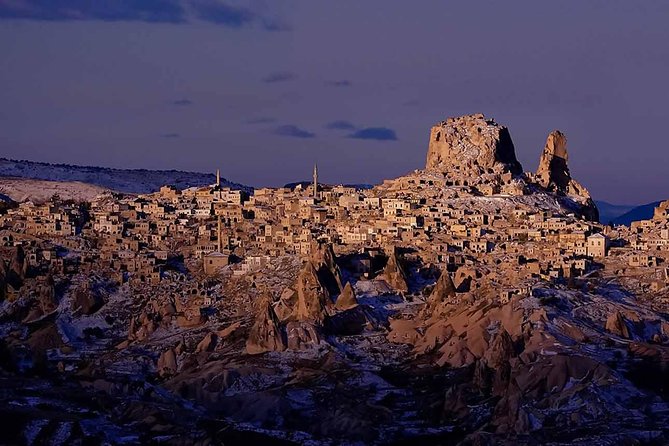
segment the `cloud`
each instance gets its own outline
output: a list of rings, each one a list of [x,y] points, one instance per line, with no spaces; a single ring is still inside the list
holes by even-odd
[[[382,127],[370,127],[361,129],[347,136],[350,138],[366,140],[389,141],[395,141],[398,139],[396,133],[393,129]]]
[[[337,120],[326,124],[325,127],[326,129],[337,130],[355,130],[356,128],[353,124],[348,121],[342,120]]]
[[[261,20],[262,28],[268,31],[275,32],[292,31],[293,27],[280,20],[276,19],[270,19],[266,18]]]
[[[250,24],[260,18],[256,14],[249,9],[241,7],[227,5],[215,0],[198,0],[190,2],[197,18],[208,22],[227,26],[237,28]]]
[[[294,73],[288,72],[274,72],[263,78],[262,81],[266,83],[273,83],[289,81],[296,79],[298,77]]]
[[[255,117],[257,118],[252,118],[245,121],[248,124],[261,124],[272,123],[276,121],[276,119],[275,118],[265,117]]]
[[[177,133],[168,133],[160,135],[163,138],[169,139],[180,138],[181,135]]]
[[[193,104],[193,102],[187,99],[179,99],[181,100],[176,100],[172,102],[172,105],[181,106],[188,106]]]
[[[293,137],[298,138],[313,138],[316,136],[315,134],[300,128],[294,125],[284,125],[276,128],[273,133],[277,134],[277,135]]]
[[[9,19],[24,19],[52,21],[88,20],[113,21],[138,21],[160,23],[182,23],[186,21],[186,11],[179,0],[127,0],[105,1],[67,0],[16,0],[14,1],[0,1],[0,18]]]
[[[337,81],[328,81],[327,80],[326,85],[334,87],[348,87],[352,86],[352,82],[348,80],[339,80]]]
[[[240,28],[256,25],[261,29],[267,31],[282,31],[291,30],[290,26],[275,18],[269,18],[257,10],[241,6],[233,6],[224,0],[0,0],[0,19],[20,19],[44,21],[104,21],[109,22],[132,21],[155,23],[183,24],[197,20],[232,28]]]

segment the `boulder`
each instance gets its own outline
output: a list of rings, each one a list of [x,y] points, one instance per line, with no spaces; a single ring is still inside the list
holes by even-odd
[[[620,311],[616,311],[611,314],[607,318],[605,327],[607,331],[617,336],[628,339],[630,338],[630,333],[625,320],[623,316]]]
[[[177,370],[177,356],[174,349],[170,348],[163,352],[160,356],[158,360],[156,368],[160,376],[166,376],[174,374]]]

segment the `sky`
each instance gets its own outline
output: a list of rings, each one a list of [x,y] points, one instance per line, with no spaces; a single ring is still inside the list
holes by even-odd
[[[114,167],[213,171],[218,167],[226,179],[258,187],[309,179],[315,161],[324,183],[375,183],[424,167],[430,126],[448,117],[480,112],[508,127],[524,170],[535,171],[548,132],[557,128],[567,135],[572,176],[587,187],[595,199],[621,204],[638,204],[669,198],[669,139],[664,132],[669,122],[669,3],[665,0],[639,2],[615,0],[512,1],[378,0],[250,0],[0,0],[0,156],[14,159]]]

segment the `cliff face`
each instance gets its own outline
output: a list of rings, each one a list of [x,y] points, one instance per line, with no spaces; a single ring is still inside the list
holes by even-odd
[[[515,175],[522,173],[522,167],[516,158],[514,146],[507,128],[498,124],[494,120],[486,118],[481,113],[453,118],[449,118],[431,128],[426,167],[427,170],[454,171],[476,175],[493,170],[499,173],[509,172]]]

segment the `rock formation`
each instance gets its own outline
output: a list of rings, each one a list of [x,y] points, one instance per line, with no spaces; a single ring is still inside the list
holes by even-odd
[[[7,273],[6,277],[7,281],[13,288],[18,289],[21,287],[26,276],[28,268],[28,260],[23,249],[20,245],[14,249]]]
[[[99,310],[105,303],[103,297],[97,292],[91,289],[87,282],[73,292],[72,311],[79,311],[83,314],[88,315],[92,314]]]
[[[215,349],[218,342],[218,338],[217,334],[213,333],[209,333],[197,344],[195,351],[196,353],[207,352],[211,352]]]
[[[358,303],[354,290],[348,281],[343,291],[337,299],[335,306],[336,309],[341,311],[350,309],[356,307]]]
[[[587,218],[591,220],[598,220],[598,211],[586,188],[572,178],[569,170],[568,163],[567,140],[565,135],[559,131],[555,130],[549,134],[535,175],[535,179],[538,184],[544,188],[560,195],[567,195],[575,198],[582,206],[581,213]]]
[[[339,294],[343,289],[340,269],[336,263],[336,257],[331,243],[319,244],[315,241],[311,250],[310,261],[314,266],[318,274],[320,281],[328,291],[331,296]]]
[[[327,316],[327,309],[332,307],[329,292],[320,280],[318,273],[314,265],[310,262],[306,262],[300,271],[296,282],[297,300],[291,316],[292,320],[313,322],[320,326]]]
[[[270,295],[267,292],[260,301],[258,307],[258,312],[246,343],[246,351],[250,354],[258,354],[270,351],[283,351],[286,347],[283,331],[273,308]]]
[[[158,359],[156,368],[160,376],[168,376],[174,374],[177,370],[177,355],[174,349],[170,348],[162,353]]]
[[[498,124],[494,120],[485,118],[481,113],[453,118],[449,118],[431,128],[426,167],[427,170],[438,170],[442,172],[453,171],[478,175],[492,170],[498,173],[510,172],[515,175],[522,174],[522,167],[516,158],[514,146],[507,128]]]
[[[425,314],[429,316],[436,310],[438,306],[455,296],[456,292],[456,288],[448,272],[443,270],[426,302],[426,306],[424,310]]]
[[[35,294],[36,300],[32,307],[30,312],[23,321],[25,323],[33,322],[41,318],[54,312],[58,307],[58,301],[56,297],[55,286],[54,281],[52,276],[48,276],[42,283],[39,283],[35,290]]]
[[[406,274],[400,262],[396,249],[393,249],[388,259],[387,263],[382,272],[381,277],[386,280],[391,287],[403,293],[408,292],[408,283]]]
[[[536,175],[537,182],[545,188],[564,193],[568,193],[570,185],[572,181],[568,166],[568,155],[566,145],[566,138],[564,134],[557,130],[550,133],[548,136],[545,147],[542,153]]]
[[[608,316],[605,326],[606,330],[617,336],[628,339],[630,338],[630,333],[628,328],[624,317],[620,311],[615,311]]]

